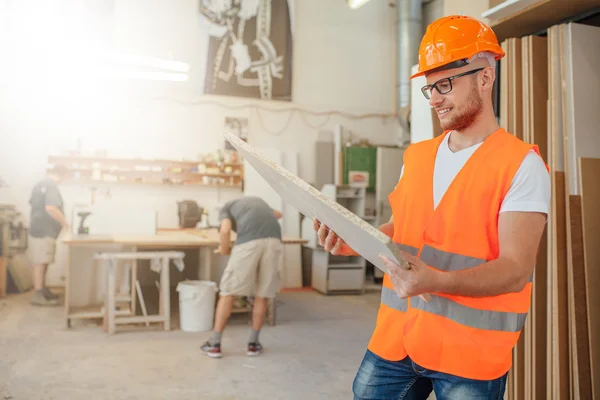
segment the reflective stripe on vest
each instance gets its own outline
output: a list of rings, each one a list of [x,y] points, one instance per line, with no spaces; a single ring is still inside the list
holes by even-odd
[[[432,247],[428,245],[424,245],[421,254],[420,259],[422,259],[425,264],[434,268],[447,272],[456,271],[474,267],[487,262],[486,260],[462,255],[443,251]],[[530,277],[529,282],[533,282],[533,273]]]
[[[419,250],[418,248],[403,244],[397,244],[397,245],[399,249],[408,253],[414,256],[417,256]]]
[[[448,318],[460,324],[474,328],[510,332],[519,332],[523,327],[528,313],[517,313],[482,310],[465,306],[445,297],[437,296],[432,296],[431,301],[427,303],[418,297],[411,297],[411,307]],[[447,272],[456,271],[477,266],[486,262],[486,260],[438,250],[425,244],[420,257],[424,263],[434,268]],[[381,302],[391,308],[405,313],[408,308],[408,299],[401,299],[394,290],[384,286],[382,289]],[[397,244],[400,249],[414,255],[418,254],[417,248],[403,244]]]
[[[448,272],[471,268],[486,262],[486,260],[438,250],[428,245],[424,245],[420,257],[425,264],[437,269]]]
[[[392,309],[403,312],[406,312],[408,308],[408,299],[401,299],[395,291],[396,290],[383,286],[382,289],[381,302]],[[418,248],[399,243],[396,243],[399,249],[408,253],[415,256],[418,254],[419,250]]]
[[[391,289],[387,287],[383,286],[382,289],[381,302],[387,306],[391,308],[402,312],[406,312],[408,307],[408,300],[400,298],[393,288]]]
[[[517,313],[483,310],[477,309],[466,306],[444,297],[432,295],[430,302],[424,302],[420,297],[411,297],[410,303],[411,307],[434,314],[448,318],[453,321],[466,326],[479,329],[510,332],[519,332],[523,327],[528,313]]]

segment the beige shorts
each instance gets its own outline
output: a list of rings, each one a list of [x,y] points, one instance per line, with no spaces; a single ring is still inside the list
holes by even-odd
[[[234,245],[220,282],[220,292],[222,296],[228,295],[239,296],[253,296],[268,298],[273,298],[279,290],[280,282],[280,269],[283,259],[283,245],[280,239],[273,238],[263,238],[244,243],[240,245]]]
[[[28,241],[28,257],[32,265],[47,264],[52,264],[55,259],[56,243],[56,239],[49,237],[38,238],[29,236]]]

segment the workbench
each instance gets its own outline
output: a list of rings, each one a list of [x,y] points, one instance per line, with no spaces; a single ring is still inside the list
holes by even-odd
[[[219,245],[219,232],[214,229],[158,229],[155,235],[72,235],[67,233],[64,237],[60,238],[67,247],[67,253],[65,269],[65,319],[67,328],[71,326],[71,319],[101,319],[104,315],[103,308],[106,278],[100,269],[93,267],[93,255],[98,252],[113,251],[145,251],[161,249],[198,251],[198,266],[192,266],[184,260],[186,268],[197,267],[197,279],[214,281],[218,283],[219,277],[215,276],[213,269],[213,255],[215,250]],[[297,245],[306,244],[306,239],[283,237],[283,244],[288,245]],[[268,320],[273,324],[274,312],[274,305],[270,304]],[[135,288],[131,287],[131,301],[135,305]],[[231,237],[232,245],[235,241],[236,234],[232,232]],[[135,281],[135,268],[132,281]]]

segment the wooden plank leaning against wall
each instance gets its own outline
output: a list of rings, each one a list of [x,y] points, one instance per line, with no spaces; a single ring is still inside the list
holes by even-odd
[[[549,237],[548,246],[548,257],[550,264],[549,290],[551,295],[550,310],[548,317],[548,340],[550,345],[547,349],[549,364],[547,376],[547,399],[568,399],[570,395],[569,359],[567,278],[566,222],[564,155],[564,147],[562,121],[562,98],[561,91],[558,25],[550,28],[548,32],[549,52],[548,78],[549,96],[549,114],[550,128],[548,132],[548,143],[550,155],[551,181],[551,209],[549,219],[549,226],[552,233]]]

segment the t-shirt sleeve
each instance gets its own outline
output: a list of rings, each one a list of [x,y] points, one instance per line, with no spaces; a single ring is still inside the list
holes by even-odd
[[[230,209],[231,205],[230,203],[226,203],[221,209],[219,213],[219,220],[220,222],[224,220],[224,219],[228,219],[233,220]]]
[[[539,212],[548,214],[550,206],[551,192],[551,182],[549,173],[541,157],[535,151],[531,150],[523,160],[519,169],[515,175],[510,188],[501,205],[500,213],[508,211],[533,212]]]
[[[43,184],[42,191],[46,193],[44,193],[44,205],[49,206],[47,205],[55,206],[61,208],[62,206],[62,198],[59,191],[57,186],[53,184]]]

